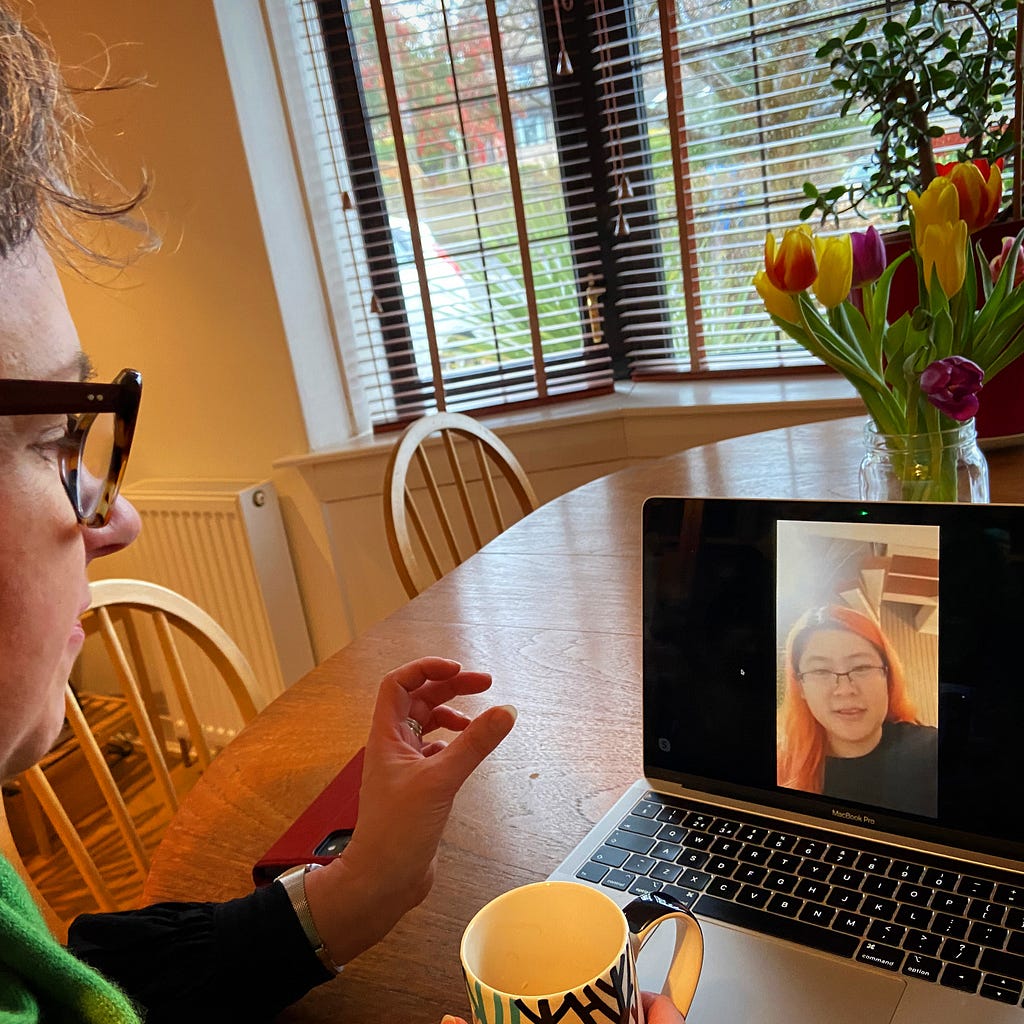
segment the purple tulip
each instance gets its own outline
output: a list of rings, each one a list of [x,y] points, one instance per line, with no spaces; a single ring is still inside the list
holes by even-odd
[[[982,386],[984,372],[975,362],[960,356],[951,356],[931,362],[920,375],[920,390],[932,405],[941,412],[958,421],[966,421],[975,415],[979,407],[977,393]]]
[[[880,234],[874,226],[869,226],[865,232],[851,232],[853,259],[852,287],[856,288],[878,279],[884,271],[886,264],[885,248]]]

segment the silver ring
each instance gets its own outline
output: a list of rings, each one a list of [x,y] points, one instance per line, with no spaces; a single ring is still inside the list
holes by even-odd
[[[414,733],[417,738],[422,738],[423,732],[423,726],[417,721],[408,716],[404,721],[410,730]]]

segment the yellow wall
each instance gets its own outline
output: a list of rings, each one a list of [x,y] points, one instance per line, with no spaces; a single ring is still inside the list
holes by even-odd
[[[200,476],[255,480],[270,477],[273,459],[307,451],[305,431],[238,128],[211,0],[88,0],[36,0],[36,10],[64,64],[102,65],[102,44],[108,45],[115,76],[145,76],[150,85],[85,98],[81,103],[96,125],[90,137],[101,155],[124,182],[136,182],[140,165],[151,173],[155,185],[146,209],[164,240],[164,246],[103,287],[65,275],[68,298],[85,346],[103,378],[130,364],[144,372],[145,395],[129,479]],[[70,72],[71,80],[92,78]]]

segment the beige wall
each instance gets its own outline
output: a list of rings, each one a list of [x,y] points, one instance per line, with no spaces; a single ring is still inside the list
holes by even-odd
[[[109,46],[115,76],[145,75],[150,85],[84,98],[83,106],[96,124],[91,137],[101,155],[124,182],[136,182],[140,164],[151,173],[155,187],[146,209],[164,240],[164,246],[103,287],[65,275],[69,301],[85,347],[104,377],[129,364],[144,372],[146,390],[130,478],[202,476],[259,479],[269,476],[274,458],[306,451],[305,433],[210,0],[179,0],[173,3],[132,0],[37,0],[36,9],[64,63],[101,66],[101,41]]]

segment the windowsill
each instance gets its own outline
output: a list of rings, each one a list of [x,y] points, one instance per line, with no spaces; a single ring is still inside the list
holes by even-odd
[[[554,426],[579,426],[612,419],[630,420],[661,416],[684,417],[729,416],[760,411],[799,410],[803,420],[816,417],[806,415],[820,409],[822,418],[863,413],[864,407],[854,388],[846,380],[830,374],[789,377],[740,378],[670,382],[617,382],[614,393],[582,399],[560,401],[548,405],[508,410],[481,418],[488,427],[506,437]],[[312,453],[281,458],[274,463],[275,468],[301,468],[331,460],[359,459],[375,452],[389,452],[398,436],[397,432],[362,435],[340,445]]]

